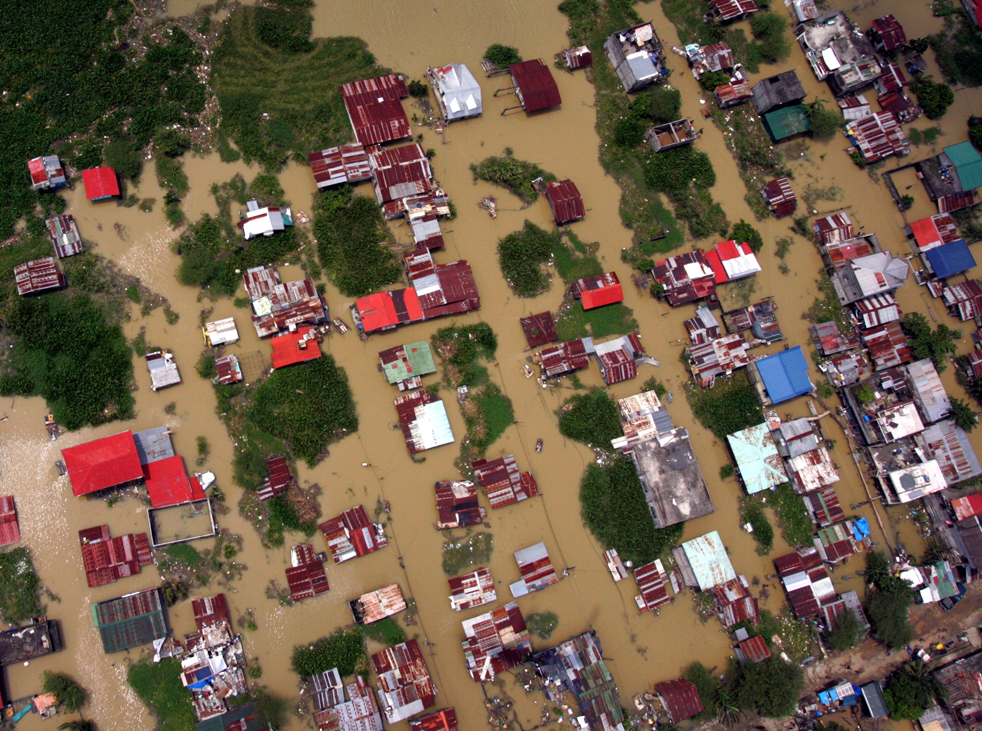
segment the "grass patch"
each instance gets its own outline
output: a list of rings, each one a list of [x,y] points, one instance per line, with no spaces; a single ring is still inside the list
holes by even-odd
[[[332,283],[347,297],[360,297],[376,291],[400,278],[402,271],[388,246],[392,237],[384,222],[380,207],[370,198],[353,195],[349,185],[340,189],[327,192],[319,197],[314,207],[314,233],[319,243],[318,252],[321,265]]]
[[[719,439],[723,440],[728,435],[763,422],[763,412],[753,387],[744,372],[738,372],[727,378],[717,379],[713,388],[704,389],[692,384],[686,386],[686,395],[696,418]]]
[[[957,12],[945,14],[943,30],[929,39],[937,61],[945,80],[952,84],[962,83],[968,86],[979,86],[982,82],[982,41],[967,14],[959,8]]]
[[[269,519],[265,534],[266,542],[273,546],[281,546],[284,542],[284,534],[286,530],[302,533],[308,537],[312,536],[317,531],[317,524],[313,521],[302,521],[296,507],[285,497],[281,495],[266,501]]]
[[[548,232],[527,220],[521,230],[512,233],[499,240],[497,249],[499,264],[503,275],[514,293],[521,297],[533,297],[548,290],[550,285],[550,278],[543,266],[552,258],[555,249],[561,246],[562,233],[558,231]]]
[[[485,532],[479,532],[465,539],[457,539],[452,536],[444,543],[442,565],[444,572],[452,578],[468,568],[483,565],[489,561],[493,551],[493,534]]]
[[[581,301],[575,300],[564,310],[559,313],[556,318],[557,333],[562,341],[590,336],[601,338],[617,335],[625,335],[635,331],[638,323],[633,317],[633,311],[621,303],[617,303],[584,311]]]
[[[359,625],[359,630],[365,638],[390,647],[395,646],[406,641],[407,637],[404,629],[390,617],[386,617],[371,624]]]
[[[805,313],[806,319],[813,324],[817,324],[829,321],[835,321],[840,332],[845,336],[852,332],[848,314],[839,302],[830,278],[827,273],[823,273],[821,277],[817,282],[819,293],[811,307]]]
[[[557,615],[552,612],[530,614],[526,619],[526,625],[530,633],[544,640],[548,640],[558,625],[559,620]]]
[[[620,414],[616,403],[604,390],[594,389],[587,393],[575,395],[565,401],[559,412],[559,431],[565,436],[593,448],[611,451],[610,441],[622,436]]]
[[[619,454],[604,465],[595,463],[589,464],[580,482],[581,515],[585,524],[604,549],[616,549],[623,559],[632,561],[639,566],[652,561],[677,542],[682,537],[683,523],[658,530],[644,496],[644,492],[633,463],[630,459]]]
[[[381,75],[389,71],[377,65],[363,40],[349,37],[309,40],[309,10],[298,5],[294,8],[239,7],[234,10],[227,21],[213,59],[211,82],[221,108],[221,134],[232,140],[247,162],[258,161],[267,169],[278,170],[293,154],[306,158],[308,150],[325,148],[352,140],[352,131],[339,89],[343,83]],[[290,41],[277,40],[279,22],[269,17],[269,12],[292,11]],[[224,159],[229,159],[233,151],[227,147]]]
[[[771,492],[771,500],[777,517],[778,523],[786,542],[792,546],[810,546],[815,529],[806,509],[803,499],[793,491],[790,483],[784,483]]]
[[[129,667],[127,674],[129,684],[156,719],[160,731],[195,731],[196,721],[191,696],[180,680],[182,669],[179,661],[173,658],[167,658],[158,663],[153,663],[149,658],[145,657]]]
[[[517,159],[508,154],[504,156],[493,156],[470,166],[474,179],[487,181],[506,189],[518,197],[525,203],[531,203],[538,199],[538,193],[532,185],[532,181],[541,178],[546,182],[556,181],[556,176],[540,168],[537,164]]]
[[[164,547],[164,551],[170,557],[184,564],[189,568],[193,570],[201,567],[204,562],[204,558],[194,547],[186,543]]]
[[[741,524],[750,524],[753,530],[752,535],[757,545],[757,555],[767,555],[773,548],[774,532],[765,512],[761,501],[750,496],[742,496],[740,503],[740,518]]]
[[[367,672],[368,659],[362,635],[357,629],[339,629],[327,636],[308,644],[295,646],[292,655],[291,666],[295,673],[304,678],[324,672],[333,668],[337,668],[342,677],[352,676],[357,672]]]
[[[594,243],[588,244],[581,241],[570,229],[565,232],[566,241],[558,240],[554,243],[552,254],[553,258],[553,264],[560,276],[567,285],[584,278],[601,274],[605,271],[595,256],[600,244]]]
[[[333,357],[325,354],[319,359],[276,371],[256,389],[254,401],[249,411],[249,417],[261,429],[287,443],[295,456],[312,466],[320,460],[327,445],[358,429],[358,421],[346,375],[343,369],[337,367]]]
[[[32,617],[41,615],[45,610],[39,599],[40,581],[35,571],[29,550],[25,547],[18,547],[0,554],[0,617],[12,625],[18,625]]]
[[[483,436],[471,439],[471,443],[483,452],[514,422],[514,412],[511,400],[501,392],[500,388],[495,383],[487,383],[472,400],[476,402],[481,413],[481,418],[479,426]],[[469,433],[472,427],[468,422]]]

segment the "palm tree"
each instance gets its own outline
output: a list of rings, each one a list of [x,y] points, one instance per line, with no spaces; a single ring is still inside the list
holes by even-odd
[[[720,687],[717,691],[715,701],[717,708],[719,721],[727,726],[731,726],[735,725],[742,719],[743,713],[731,697],[730,692]]]
[[[904,665],[904,670],[911,678],[915,680],[923,687],[925,691],[937,701],[944,701],[948,700],[949,694],[948,689],[939,681],[934,676],[923,661],[915,659],[908,662]]]
[[[58,726],[59,731],[97,731],[96,727],[93,721],[81,719],[67,722]]]
[[[726,34],[726,27],[720,18],[715,15],[713,15],[706,21],[708,26],[707,31],[710,37],[715,41],[722,41]]]

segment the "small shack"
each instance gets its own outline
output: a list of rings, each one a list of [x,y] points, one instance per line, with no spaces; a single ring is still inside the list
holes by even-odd
[[[708,0],[709,4],[709,14],[723,22],[729,22],[747,19],[752,13],[759,11],[759,9],[754,0]]]
[[[714,91],[714,95],[718,105],[722,109],[728,108],[740,105],[753,98],[753,95],[748,81],[744,79],[736,80],[728,83],[717,86]]]
[[[181,383],[181,378],[172,353],[165,351],[157,351],[144,355],[147,365],[151,380],[151,390],[155,391]]]
[[[316,186],[320,190],[325,190],[332,187],[345,184],[355,184],[371,180],[371,171],[368,161],[368,156],[363,145],[356,142],[309,153],[309,162]]]
[[[433,358],[429,343],[425,341],[411,343],[379,352],[380,366],[388,383],[397,386],[400,391],[416,389],[422,385],[422,376],[436,372],[436,365]]]
[[[242,229],[245,241],[259,236],[270,237],[288,227],[293,225],[291,208],[274,206],[260,208],[257,201],[253,200],[247,203],[247,212],[244,218],[237,223],[238,227]]]
[[[66,175],[58,155],[47,155],[29,160],[28,166],[32,181],[32,188],[36,191],[61,188],[67,186],[68,182]]]
[[[407,605],[400,587],[397,583],[394,583],[367,593],[358,598],[348,602],[351,611],[356,624],[371,624],[405,610]]]
[[[4,496],[0,498],[0,546],[5,546],[14,544],[21,540],[21,535],[14,496]]]
[[[762,115],[766,113],[786,106],[799,104],[806,96],[805,92],[795,72],[791,70],[763,79],[752,86],[753,104],[758,114]]]
[[[482,112],[482,96],[479,84],[466,66],[462,64],[452,64],[442,67],[427,69],[427,76],[433,89],[444,120],[448,122],[479,116]]]
[[[239,361],[236,355],[230,354],[217,359],[215,363],[217,374],[217,382],[221,385],[230,385],[241,381],[244,379]]]
[[[793,106],[785,107],[763,114],[762,120],[765,129],[774,143],[779,142],[810,131],[810,122],[806,107],[800,104]]]
[[[461,643],[465,660],[465,666],[473,680],[480,682],[494,679],[497,674],[504,672],[526,661],[531,654],[531,636],[517,603],[513,601],[495,610],[461,622],[465,638]]]
[[[86,170],[82,172],[83,185],[88,199],[93,202],[120,196],[120,190],[116,173],[111,167],[99,167]]]
[[[369,554],[387,546],[388,542],[383,526],[372,522],[364,506],[360,505],[342,513],[338,516],[317,525],[324,537],[335,563],[339,564],[351,559]]]
[[[77,225],[73,216],[69,214],[57,216],[47,219],[45,223],[57,257],[61,259],[81,253],[83,249],[82,242]]]
[[[669,123],[656,126],[650,129],[646,134],[646,138],[655,152],[659,152],[693,143],[697,135],[691,122],[687,117]]]
[[[61,289],[67,286],[67,280],[62,272],[58,269],[54,259],[50,256],[40,259],[30,261],[14,267],[13,272],[19,295],[24,296],[48,291]]]
[[[317,359],[321,357],[319,343],[320,337],[315,328],[311,326],[301,326],[294,331],[281,334],[271,338],[270,343],[272,347],[272,365],[274,370],[284,367]]]
[[[202,328],[206,346],[216,347],[234,343],[238,341],[239,335],[235,323],[234,318],[230,317],[219,320],[206,323]]]
[[[562,226],[582,219],[586,213],[582,197],[575,184],[570,179],[559,181],[553,181],[546,184],[546,197],[553,215],[554,220],[557,226]]]
[[[622,302],[624,298],[622,287],[615,272],[609,272],[602,274],[577,280],[571,287],[572,298],[581,300],[584,311],[607,305]]]
[[[894,54],[902,48],[908,42],[903,28],[892,14],[887,15],[873,20],[870,28],[867,32],[867,36],[877,51],[882,54]]]
[[[584,45],[579,47],[564,50],[561,55],[564,64],[568,70],[572,71],[593,66],[592,53],[588,46]]]
[[[671,724],[676,725],[703,712],[704,708],[695,685],[684,677],[674,680],[655,683],[654,689],[668,716]]]
[[[318,596],[329,591],[329,585],[324,566],[325,556],[316,554],[311,544],[304,544],[291,547],[291,566],[286,569],[286,578],[291,598],[294,602]]]
[[[544,542],[534,545],[516,552],[514,556],[519,568],[521,579],[509,585],[513,598],[518,598],[533,592],[539,591],[559,581]]]
[[[528,113],[549,109],[561,105],[562,101],[558,87],[549,68],[538,58],[511,65],[510,71],[514,89],[519,99],[521,107]],[[512,108],[503,110],[503,114]]]
[[[777,219],[793,214],[797,206],[796,196],[787,177],[781,177],[768,182],[760,192],[769,209]]]
[[[637,92],[662,80],[669,73],[662,62],[663,45],[654,30],[652,23],[649,22],[611,34],[604,44],[605,51],[626,92],[631,93]]]

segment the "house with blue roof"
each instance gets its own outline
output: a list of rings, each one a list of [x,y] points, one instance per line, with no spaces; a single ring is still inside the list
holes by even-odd
[[[938,279],[943,279],[968,270],[974,267],[976,263],[964,239],[958,239],[947,244],[930,249],[922,255],[926,263]]]
[[[758,394],[759,398],[764,406],[775,405],[811,392],[814,388],[808,376],[809,365],[801,347],[797,346],[759,359],[750,363],[748,367],[748,375]]]

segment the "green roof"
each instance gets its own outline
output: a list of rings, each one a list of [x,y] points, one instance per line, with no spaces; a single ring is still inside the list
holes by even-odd
[[[810,130],[810,123],[805,106],[799,104],[770,112],[764,115],[764,124],[773,141],[778,141]]]
[[[415,376],[420,376],[436,372],[436,367],[429,344],[430,343],[424,341],[407,344],[379,354],[382,359],[384,373],[389,384],[395,384]]]
[[[945,147],[944,151],[955,167],[963,191],[969,191],[982,186],[982,157],[970,142],[966,141],[955,145]]]
[[[99,629],[105,653],[109,654],[152,642],[166,637],[168,633],[166,620],[158,589],[152,589],[92,605],[91,610],[94,625]]]
[[[776,445],[765,422],[727,436],[727,440],[735,459],[741,477],[748,493],[752,494],[772,488],[787,482],[788,478]]]

